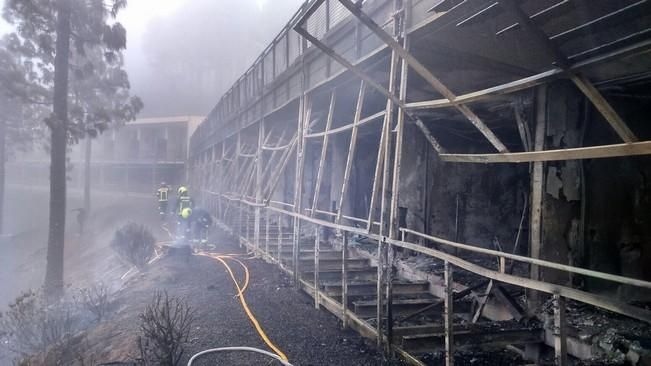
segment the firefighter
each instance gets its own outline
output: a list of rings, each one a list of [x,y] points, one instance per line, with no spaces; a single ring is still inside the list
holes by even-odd
[[[160,185],[155,194],[158,198],[159,210],[160,215],[162,220],[164,220],[166,215],[168,211],[168,199],[170,187],[164,182],[161,182]]]
[[[178,194],[175,206],[176,211],[177,215],[181,215],[183,209],[188,208],[192,208],[193,204],[192,200],[189,194],[188,188],[184,186],[180,186],[177,192]]]
[[[191,231],[191,219],[193,211],[190,207],[186,208],[183,208],[180,213],[178,218],[177,235],[180,239],[190,240],[192,232]]]
[[[207,234],[208,230],[212,224],[212,218],[209,212],[201,208],[195,208],[192,212],[190,220],[190,225],[192,226],[193,240],[194,242],[198,242],[204,246],[207,242]]]

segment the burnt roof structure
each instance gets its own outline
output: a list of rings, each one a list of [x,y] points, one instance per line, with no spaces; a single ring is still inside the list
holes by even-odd
[[[646,181],[651,171],[651,129],[646,121],[651,75],[651,5],[649,1],[571,0],[315,0],[306,2],[266,50],[221,99],[191,139],[192,175],[208,206],[248,247],[292,272],[296,283],[314,296],[316,304],[325,306],[361,332],[393,347],[414,363],[420,362],[405,348],[423,334],[402,335],[402,343],[394,345],[394,311],[417,302],[393,302],[391,278],[398,276],[387,261],[397,266],[396,252],[416,253],[444,264],[438,277],[441,303],[425,305],[423,312],[445,303],[443,331],[447,364],[453,363],[454,341],[453,288],[473,289],[473,283],[453,283],[453,272],[468,273],[475,278],[498,284],[502,307],[516,320],[523,316],[502,285],[525,289],[524,311],[545,318],[539,310],[545,294],[551,295],[557,329],[565,330],[565,299],[571,299],[651,324],[651,311],[631,303],[644,298],[651,287],[651,232],[647,232],[651,198]],[[377,266],[375,303],[357,302],[351,310],[344,290],[339,301],[326,293],[328,284],[319,275],[321,239],[346,253],[349,238],[357,235],[375,243]],[[543,338],[555,349],[559,364],[566,364],[568,335],[562,331]],[[315,260],[307,278],[300,268],[303,244],[308,232],[316,237],[309,253]],[[282,232],[291,233],[291,262],[282,262]],[[473,294],[477,306],[472,321],[482,318],[487,299]],[[376,306],[373,323],[359,315],[370,305]],[[345,289],[347,258],[343,257],[341,270]],[[473,256],[493,259],[493,263],[475,262]],[[542,341],[522,336],[521,344]],[[569,351],[574,357],[585,357],[574,347]],[[618,296],[603,296],[614,289]],[[630,286],[641,290],[632,296]]]

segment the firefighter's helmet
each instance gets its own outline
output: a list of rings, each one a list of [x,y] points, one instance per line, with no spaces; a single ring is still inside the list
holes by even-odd
[[[180,186],[178,189],[178,194],[181,195],[187,194],[188,190],[187,187],[183,186]]]

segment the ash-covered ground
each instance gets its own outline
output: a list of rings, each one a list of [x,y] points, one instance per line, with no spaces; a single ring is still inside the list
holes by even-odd
[[[127,360],[138,354],[137,338],[140,334],[138,316],[151,300],[153,292],[157,290],[167,291],[169,295],[185,298],[197,313],[184,359],[188,359],[193,354],[209,348],[240,346],[254,347],[269,350],[246,315],[237,296],[237,291],[225,267],[216,260],[201,256],[168,255],[151,265],[146,271],[132,276],[114,299],[117,309],[112,317],[87,333],[88,344],[96,345],[87,352],[101,356],[102,362]],[[245,293],[247,303],[262,327],[274,344],[285,353],[294,365],[382,365],[382,359],[370,343],[351,330],[342,330],[340,321],[328,312],[315,309],[312,299],[292,286],[289,278],[275,266],[256,259],[244,259],[250,273],[250,283]],[[254,354],[238,353],[220,353],[200,360],[195,365],[242,365],[265,364],[269,359]],[[217,235],[212,237],[219,253],[241,253],[241,249],[230,239]],[[238,280],[243,280],[243,270],[234,262],[232,267]]]

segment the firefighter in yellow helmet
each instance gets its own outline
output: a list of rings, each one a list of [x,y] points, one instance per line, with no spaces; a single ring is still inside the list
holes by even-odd
[[[177,215],[181,215],[183,209],[188,208],[193,208],[193,202],[189,194],[189,189],[185,186],[180,186],[177,191],[178,195],[176,201],[175,208]]]

